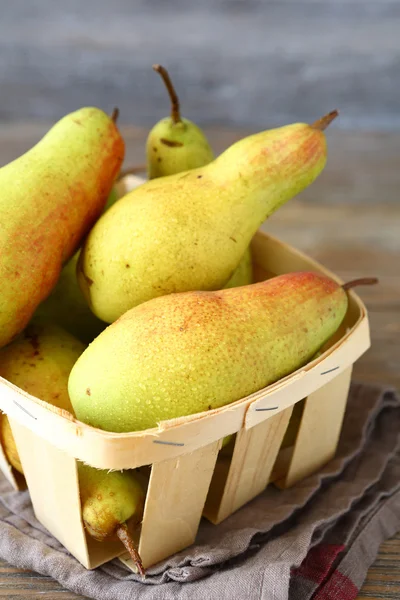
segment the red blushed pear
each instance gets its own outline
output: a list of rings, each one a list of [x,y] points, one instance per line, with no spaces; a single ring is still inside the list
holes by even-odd
[[[221,407],[253,393],[286,376],[310,361],[337,330],[346,314],[348,303],[347,289],[357,284],[372,283],[376,280],[360,280],[342,286],[325,276],[310,271],[283,275],[257,284],[211,292],[190,292],[165,296],[154,299],[130,310],[98,336],[79,358],[71,371],[68,386],[71,401],[77,416],[81,421],[108,431],[125,432],[155,427],[161,421]]]
[[[324,168],[327,154],[324,129],[338,113],[334,111],[312,125],[300,123],[262,132],[240,140],[209,164],[189,171],[155,179],[142,185],[125,196],[99,219],[86,239],[78,266],[79,282],[93,312],[104,321],[111,323],[128,310],[150,299],[175,292],[222,289],[233,274],[261,223],[284,203],[310,185]]]
[[[90,107],[81,109],[64,117],[29,152],[0,169],[0,347],[10,342],[27,324],[39,303],[47,297],[57,281],[63,265],[73,254],[102,211],[124,158],[124,143],[115,123],[116,114],[111,118],[99,109]]]

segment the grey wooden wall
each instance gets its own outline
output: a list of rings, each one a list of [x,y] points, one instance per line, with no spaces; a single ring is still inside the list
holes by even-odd
[[[280,0],[274,1],[248,0],[54,0],[0,0],[0,121],[53,120],[83,105],[95,104],[109,111],[116,104],[121,108],[121,122],[148,125],[167,113],[166,94],[157,76],[151,69],[152,62],[160,62],[169,68],[181,97],[184,113],[200,123],[257,127],[299,120],[311,120],[336,107],[341,111],[339,127],[377,130],[400,129],[400,2],[393,0]]]

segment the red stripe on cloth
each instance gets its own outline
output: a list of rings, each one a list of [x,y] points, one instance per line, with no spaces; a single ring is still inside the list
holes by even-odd
[[[296,577],[299,576],[310,580],[316,583],[321,584],[327,576],[334,561],[340,552],[341,552],[345,549],[345,545],[320,544],[310,550],[300,566],[300,567],[292,569],[292,575]]]
[[[359,590],[350,579],[338,571],[334,571],[328,581],[317,592],[313,599],[314,600],[354,600],[357,598]]]

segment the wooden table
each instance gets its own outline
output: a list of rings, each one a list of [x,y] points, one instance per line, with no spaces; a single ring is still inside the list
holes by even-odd
[[[380,286],[360,288],[359,292],[368,307],[371,325],[372,347],[355,365],[354,377],[362,381],[389,383],[400,389],[400,133],[355,133],[333,130],[328,132],[329,146],[329,157],[326,169],[312,187],[281,209],[262,228],[313,256],[346,280],[362,276],[379,276]],[[68,592],[52,579],[11,567],[0,560],[0,596],[15,600],[33,598],[75,600],[82,597]],[[359,599],[400,599],[400,533],[395,538],[384,543],[360,593]],[[5,164],[29,148],[48,128],[41,125],[20,124],[0,127],[0,164]],[[140,129],[128,128],[124,130],[127,143],[127,165],[142,163],[144,155],[143,149],[146,132]],[[215,129],[207,133],[217,153],[230,143],[249,132],[232,132]]]

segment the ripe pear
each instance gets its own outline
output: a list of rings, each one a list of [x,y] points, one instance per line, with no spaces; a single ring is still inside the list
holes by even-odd
[[[173,174],[203,166],[212,161],[214,157],[212,150],[204,134],[196,124],[189,120],[181,117],[179,100],[168,73],[166,69],[160,65],[154,65],[153,69],[157,71],[163,79],[169,93],[171,101],[171,116],[161,120],[153,127],[148,136],[146,144],[147,168],[148,178],[152,179]]]
[[[85,349],[85,345],[57,325],[44,322],[39,319],[35,319],[27,327],[10,345],[0,349],[0,376],[34,396],[62,409],[74,413],[68,394],[67,383],[70,372],[74,364]]]
[[[199,127],[189,120],[181,118],[179,99],[166,69],[160,65],[153,65],[153,69],[159,73],[163,79],[169,93],[171,101],[171,116],[158,122],[150,132],[146,144],[147,166],[148,179],[171,175],[207,165],[214,159],[212,150],[204,134]],[[237,268],[228,282],[224,287],[235,287],[252,283],[252,267],[250,251],[248,248]]]
[[[109,208],[115,204],[115,203],[119,198],[119,196],[116,185],[114,185],[111,190],[109,196],[108,196],[106,204],[104,208],[104,211],[108,210]]]
[[[79,286],[77,278],[76,269],[80,251],[79,249],[62,269],[58,282],[44,302],[42,301],[34,315],[53,323],[57,324],[84,343],[89,344],[104,329],[106,325],[92,313]],[[119,198],[118,187],[114,185],[109,195],[104,211],[111,207]]]
[[[56,285],[46,300],[41,303],[35,313],[35,317],[39,317],[64,328],[64,330],[74,336],[82,342],[88,344],[104,329],[106,325],[92,313],[79,286],[76,273],[76,269],[80,251],[78,251],[63,268],[59,279]]]
[[[134,471],[128,470],[121,472],[96,469],[82,463],[78,463],[78,470],[83,521],[86,529],[91,536],[99,541],[111,540],[118,536],[130,554],[140,573],[144,576],[144,570],[140,557],[135,548],[128,528],[138,524],[142,517],[144,505],[144,491]]]
[[[19,455],[12,432],[9,420],[6,414],[0,412],[0,442],[2,446],[5,455],[10,465],[20,473],[23,474],[23,469]]]
[[[338,328],[346,313],[348,302],[346,291],[334,281],[317,273],[302,272],[283,275],[252,285],[211,292],[200,291],[169,295],[154,299],[130,310],[101,333],[81,356],[71,371],[68,385],[71,401],[78,419],[95,427],[114,432],[128,432],[154,427],[161,421],[221,407],[246,396],[289,374],[309,361]]]
[[[99,219],[87,237],[78,264],[79,282],[93,312],[101,319],[109,323],[114,321],[129,309],[158,296],[193,290],[217,290],[223,288],[237,267],[259,225],[284,203],[308,186],[322,170],[326,161],[326,141],[323,129],[337,115],[335,111],[311,126],[300,123],[260,133],[243,139],[233,145],[211,163],[203,167],[147,182],[125,196]]]
[[[9,346],[0,349],[0,376],[32,395],[74,414],[68,393],[68,377],[73,365],[86,347],[82,343],[58,326],[36,318]],[[132,472],[110,472],[93,468],[82,464],[78,464],[78,471],[84,523],[89,533],[98,540],[111,539],[116,534],[126,546],[141,573],[143,569],[140,559],[133,545],[126,522],[137,523],[141,518],[144,500],[143,489]],[[1,440],[4,452],[11,465],[23,475],[23,469],[7,415],[0,413]]]
[[[27,324],[40,302],[46,298],[56,283],[63,265],[75,252],[82,240],[103,209],[115,178],[119,171],[124,157],[124,143],[114,121],[98,108],[83,108],[64,117],[44,136],[40,142],[24,155],[0,169],[0,278],[2,282],[0,293],[0,347],[10,342]]]
[[[73,409],[69,398],[67,386],[68,378],[72,367],[85,348],[83,344],[57,325],[45,323],[36,318],[12,343],[0,350],[0,376],[32,395],[62,409],[73,413]],[[5,454],[12,466],[18,471],[24,474],[7,415],[2,414],[0,422],[1,440]]]
[[[249,285],[253,282],[253,276],[252,257],[250,247],[248,247],[245,252],[237,267],[232,276],[224,286],[225,289],[242,286]]]

